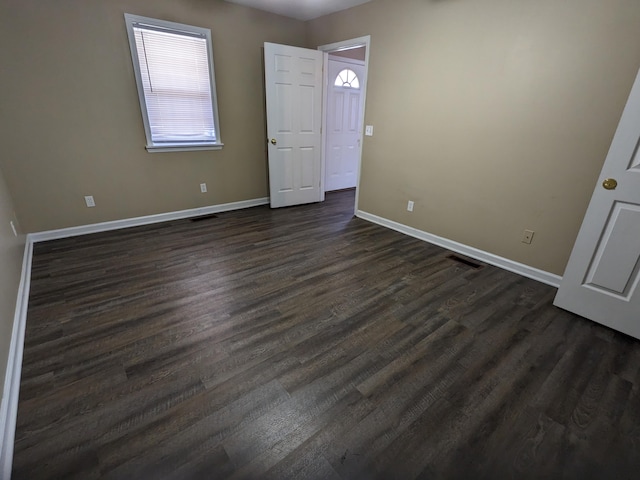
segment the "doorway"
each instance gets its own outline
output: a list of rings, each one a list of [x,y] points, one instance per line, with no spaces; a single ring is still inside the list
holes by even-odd
[[[351,188],[355,188],[357,167],[359,159],[360,135],[360,126],[362,122],[360,117],[361,83],[364,76],[364,60],[346,58],[329,53],[328,68],[328,80],[326,106],[326,132],[324,148],[325,152],[325,181],[324,188],[325,192]],[[359,56],[364,56],[364,46],[350,51]]]
[[[323,106],[321,194],[323,201],[325,192],[352,188],[356,188],[354,211],[357,211],[359,182],[361,167],[367,80],[370,36],[367,36],[321,46],[317,49],[324,52],[324,61]]]

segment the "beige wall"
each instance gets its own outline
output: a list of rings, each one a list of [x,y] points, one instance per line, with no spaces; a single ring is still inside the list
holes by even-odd
[[[18,289],[20,278],[22,261],[24,250],[24,235],[15,237],[9,223],[13,221],[19,232],[19,226],[15,217],[13,203],[7,189],[2,171],[0,169],[0,385],[4,385],[5,374],[6,370],[13,324]]]
[[[0,6],[0,57],[3,63],[0,88],[4,92],[0,117],[1,164],[24,230],[32,232],[263,197],[268,196],[262,56],[262,46],[264,41],[305,45],[305,23],[216,0],[59,0],[48,2],[37,0],[3,0]],[[146,153],[144,133],[123,15],[125,12],[212,28],[221,134],[225,146],[222,151],[167,153]],[[84,207],[83,195],[94,195],[97,206],[91,209]],[[198,185],[207,182],[209,193],[201,194]]]
[[[310,47],[371,34],[369,81],[365,123],[375,125],[375,137],[365,137],[359,206],[362,210],[557,274],[562,274],[618,121],[640,63],[640,3],[623,0],[480,0],[375,0],[371,3],[309,22],[308,34]],[[520,241],[524,229],[536,230],[532,246]],[[406,210],[407,200],[416,201],[412,215]]]
[[[0,119],[1,166],[25,231],[39,231],[268,196],[261,45],[266,41],[313,47],[368,34],[372,36],[366,123],[375,125],[375,137],[365,137],[360,205],[363,210],[561,275],[636,71],[640,65],[640,3],[623,0],[481,0],[380,0],[305,23],[214,0],[60,0],[52,3],[35,0],[4,0],[0,5],[0,58],[4,59],[0,87],[5,92]],[[216,152],[147,153],[123,17],[124,11],[212,28],[224,150]],[[519,242],[524,228],[537,231],[532,246]],[[89,210],[83,204],[83,195],[94,195],[98,207]],[[406,212],[407,199],[416,202],[413,214]],[[210,186],[207,195],[198,191],[202,181]]]

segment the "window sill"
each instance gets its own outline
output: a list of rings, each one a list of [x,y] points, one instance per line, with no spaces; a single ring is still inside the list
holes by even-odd
[[[162,145],[147,145],[146,150],[150,153],[172,152],[189,151],[216,150],[221,150],[224,145],[222,144],[166,144]]]

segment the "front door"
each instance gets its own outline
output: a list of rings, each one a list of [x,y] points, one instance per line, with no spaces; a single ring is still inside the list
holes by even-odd
[[[325,191],[335,190],[355,187],[357,182],[357,174],[360,155],[360,136],[361,89],[364,85],[364,65],[337,60],[330,58],[328,68],[328,86],[326,148],[325,156],[326,160],[325,171]]]
[[[265,63],[265,83],[266,97],[270,199],[272,208],[315,202],[321,201],[321,141],[323,52],[284,45],[265,43],[264,47]]]
[[[640,73],[635,82],[624,110],[569,261],[554,303],[558,306],[637,338],[640,338],[640,155]]]

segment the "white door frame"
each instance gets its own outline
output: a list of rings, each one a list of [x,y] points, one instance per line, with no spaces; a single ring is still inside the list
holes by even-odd
[[[336,109],[335,103],[331,101],[331,96],[335,94],[335,87],[332,83],[331,79],[327,79],[327,91],[323,105],[326,114],[322,119],[326,118],[326,124],[323,125],[324,139],[323,149],[320,153],[325,152],[325,159],[324,163],[325,169],[323,173],[325,182],[324,189],[326,191],[329,182],[326,176],[327,161],[330,157],[329,152],[331,151],[329,143],[330,137],[329,124],[330,112],[333,114]],[[336,56],[332,56],[330,51],[328,60],[325,64],[328,73],[332,62],[342,65],[338,71],[343,68],[350,67],[357,71],[358,80],[362,81],[367,78],[364,69],[364,60],[359,60]],[[362,88],[355,89],[347,89],[350,96],[355,90],[358,96],[358,110],[356,114],[358,122],[357,139],[357,149],[355,155],[358,156],[361,149],[362,139],[360,135],[363,121],[361,105],[362,97]],[[356,160],[354,175],[354,187],[357,180],[357,168],[360,161],[359,156]],[[345,104],[344,108],[348,108]],[[345,94],[347,93],[342,89]]]
[[[360,117],[361,121],[360,130],[360,144],[358,156],[358,162],[356,178],[356,193],[355,197],[354,214],[358,209],[358,203],[364,134],[364,123],[366,102],[366,98],[370,49],[370,35],[365,36],[324,45],[318,47],[319,50],[324,52],[324,64],[328,67],[328,57],[330,52],[350,49],[365,46],[365,59],[364,63],[365,77],[361,87],[361,94]],[[327,116],[328,86],[328,68],[325,67],[323,74],[323,101],[322,124],[322,130],[321,171],[321,201],[325,200],[325,187],[326,147]]]

